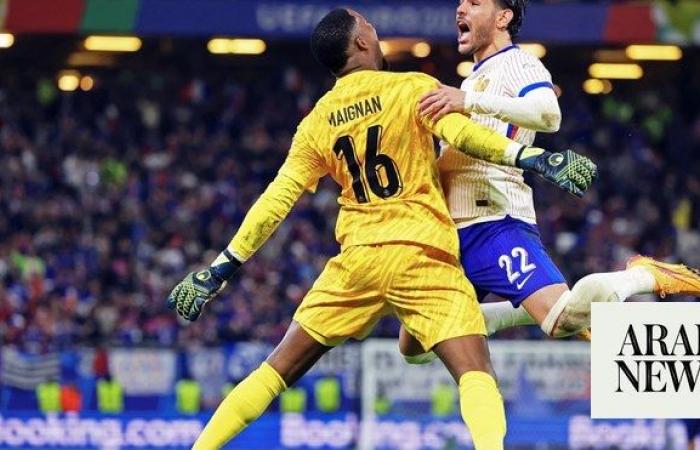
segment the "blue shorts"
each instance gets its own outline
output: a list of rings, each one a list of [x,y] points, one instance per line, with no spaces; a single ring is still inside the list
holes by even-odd
[[[497,295],[511,301],[514,307],[518,307],[522,301],[543,287],[554,284],[566,283],[564,277],[549,256],[541,241],[540,235],[536,226],[508,216],[500,220],[476,224],[458,230],[461,255],[461,262],[467,276],[474,286],[480,300],[489,293]]]

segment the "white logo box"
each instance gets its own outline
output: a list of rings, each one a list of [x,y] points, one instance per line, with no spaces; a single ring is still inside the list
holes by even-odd
[[[676,302],[631,302],[627,303],[593,303],[592,308],[591,378],[591,418],[700,418],[700,303]]]

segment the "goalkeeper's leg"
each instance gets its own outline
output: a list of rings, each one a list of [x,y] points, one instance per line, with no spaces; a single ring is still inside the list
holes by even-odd
[[[331,348],[319,343],[304,331],[296,322],[292,322],[283,340],[262,365],[233,389],[221,403],[195,443],[193,449],[198,450],[212,450],[221,448],[224,444],[237,435],[249,424],[257,419],[267,408],[275,397],[295,382],[314,365],[317,360]]]
[[[470,431],[476,450],[499,450],[504,448],[504,440],[506,432],[506,420],[503,401],[497,385],[491,364],[485,337],[481,335],[471,335],[446,340],[437,344],[433,349],[443,362],[459,386],[461,413]]]

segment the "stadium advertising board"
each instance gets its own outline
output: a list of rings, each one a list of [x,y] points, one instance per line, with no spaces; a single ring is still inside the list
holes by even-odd
[[[262,363],[273,348],[271,345],[252,342],[242,342],[223,348],[200,349],[186,353],[186,366],[190,375],[202,384],[205,403],[210,396],[214,401],[213,405],[218,404],[220,392],[223,384],[229,381],[235,382],[240,380]],[[342,393],[347,398],[354,399],[358,397],[360,374],[360,364],[361,344],[352,343],[337,348],[323,356],[307,375],[308,380],[321,376],[334,376],[339,377],[342,384]]]
[[[0,449],[35,449],[44,448],[67,449],[188,449],[206,422],[207,416],[116,415],[112,416],[75,415],[1,414],[0,419]],[[585,416],[559,417],[552,416],[544,420],[510,417],[506,445],[535,447],[544,443],[550,448],[586,449],[590,448],[649,449],[684,448],[685,440],[683,425],[678,422],[657,420],[613,421],[594,421]],[[305,415],[267,413],[225,449],[252,450],[311,449],[355,449],[355,436],[359,426],[358,417],[353,413]],[[376,423],[374,449],[379,450],[470,449],[470,439],[459,416],[443,419],[411,419],[399,416],[386,416]]]
[[[119,380],[123,387],[125,395],[133,395],[164,394],[171,391],[175,380],[176,353],[155,349],[115,349],[110,352],[109,361],[111,373]]]
[[[536,398],[547,401],[588,400],[590,392],[590,347],[584,342],[504,342],[494,341],[489,344],[493,366],[499,378],[499,384],[505,400],[516,400],[531,391]],[[392,340],[372,340],[363,345],[365,387],[379,384],[387,397],[400,400],[428,400],[432,387],[442,384],[452,385],[452,378],[438,361],[422,366],[407,366],[396,349],[396,343]]]

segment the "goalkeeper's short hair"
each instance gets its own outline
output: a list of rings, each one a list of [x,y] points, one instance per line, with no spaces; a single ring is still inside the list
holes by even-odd
[[[346,8],[336,8],[328,13],[316,26],[311,37],[311,47],[314,57],[325,67],[336,76],[347,64],[348,56],[347,52],[353,32],[357,23],[355,17],[351,15]]]
[[[510,9],[513,13],[513,17],[507,28],[512,39],[516,38],[520,32],[525,14],[526,0],[496,0],[496,3],[503,9]]]

